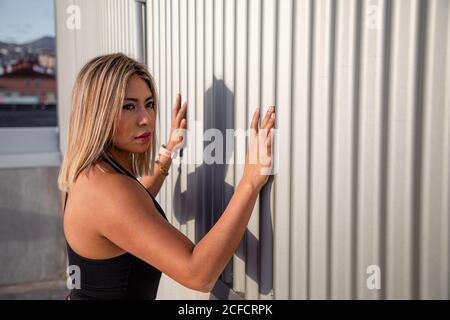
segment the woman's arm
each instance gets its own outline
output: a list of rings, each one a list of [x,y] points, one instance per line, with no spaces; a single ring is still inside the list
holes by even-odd
[[[269,117],[273,111],[268,113],[263,123],[263,128],[267,129],[250,135],[250,142],[243,175],[226,209],[220,218],[207,234],[195,246],[191,240],[165,220],[157,211],[154,204],[145,192],[131,179],[122,175],[110,175],[100,189],[90,195],[99,199],[110,199],[103,203],[104,208],[92,215],[92,222],[98,226],[99,234],[105,237],[118,246],[145,261],[181,284],[189,288],[205,292],[210,292],[216,281],[235,251],[241,240],[246,228],[259,192],[267,181],[269,176],[263,173],[262,169],[271,165],[271,161],[264,166],[260,163],[259,156],[255,164],[252,160],[260,149],[258,145],[265,145],[271,156],[273,135],[274,117]],[[252,128],[257,128],[259,121],[259,112],[256,112],[252,122]]]
[[[185,114],[187,109],[187,102],[185,102],[181,108],[181,95],[178,94],[172,110],[172,122],[169,134],[169,141],[165,147],[170,151],[178,150],[184,144],[184,136],[180,134],[187,128],[187,123],[185,118]],[[158,164],[155,164],[153,175],[141,177],[139,180],[154,197],[156,197],[164,181],[166,176],[160,172],[160,168]],[[171,158],[160,155],[159,160],[165,168],[169,169],[172,162]]]
[[[193,270],[197,270],[199,281],[205,289],[206,292],[210,292],[214,286],[218,278],[233,255],[237,248],[244,234],[257,198],[261,188],[252,186],[251,184],[241,180],[226,209],[214,226],[200,241],[194,248],[192,255]]]
[[[160,168],[158,163],[155,163],[153,175],[145,176],[141,177],[139,180],[144,187],[155,197],[157,196],[166,177],[165,175],[161,173]],[[169,169],[172,162],[172,159],[163,155],[160,155],[159,158],[160,163],[166,168]],[[173,146],[169,144],[165,147],[172,152]]]

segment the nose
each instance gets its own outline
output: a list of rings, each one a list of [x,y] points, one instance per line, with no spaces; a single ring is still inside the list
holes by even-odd
[[[150,122],[150,116],[148,112],[144,106],[143,106],[139,108],[138,119],[139,125],[148,125]]]

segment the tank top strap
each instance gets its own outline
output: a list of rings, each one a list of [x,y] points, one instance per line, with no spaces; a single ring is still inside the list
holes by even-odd
[[[116,171],[116,172],[124,174],[129,176],[136,180],[138,179],[132,174],[117,161],[112,157],[107,155],[108,154],[104,154],[103,156],[102,154],[102,159],[110,164]]]
[[[63,211],[65,211],[65,209],[67,201],[68,196],[68,192],[66,190],[65,195],[65,199]]]
[[[112,157],[107,155],[106,156],[102,155],[102,159],[107,162],[119,173],[125,174],[126,175],[137,181],[140,186],[145,189],[145,190],[150,196],[153,200],[153,201],[157,201],[156,200],[152,194],[144,187],[138,179],[125,168],[117,161]]]
[[[106,155],[107,156],[102,155],[101,158],[105,161],[109,163],[116,171],[116,172],[121,173],[127,175],[131,177],[139,182],[133,175],[115,160],[110,156]],[[68,192],[66,192],[65,197],[63,211],[64,213],[65,209],[68,197]]]

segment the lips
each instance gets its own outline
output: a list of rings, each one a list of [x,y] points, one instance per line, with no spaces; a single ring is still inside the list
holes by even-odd
[[[149,132],[148,132],[141,134],[142,135],[135,137],[138,138],[146,138],[150,136],[152,134]]]

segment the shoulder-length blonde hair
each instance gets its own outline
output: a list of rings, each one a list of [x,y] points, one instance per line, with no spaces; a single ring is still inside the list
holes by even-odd
[[[127,84],[131,76],[135,75],[147,82],[154,99],[155,113],[159,108],[159,101],[154,80],[145,65],[134,60],[121,53],[98,56],[92,59],[80,70],[73,87],[67,148],[58,177],[58,188],[63,191],[68,191],[77,178],[80,172],[96,163],[112,143],[112,139],[115,135],[119,118],[121,114]],[[135,177],[152,174],[155,160],[156,134],[154,134],[148,150],[143,153],[131,153],[132,173]]]

